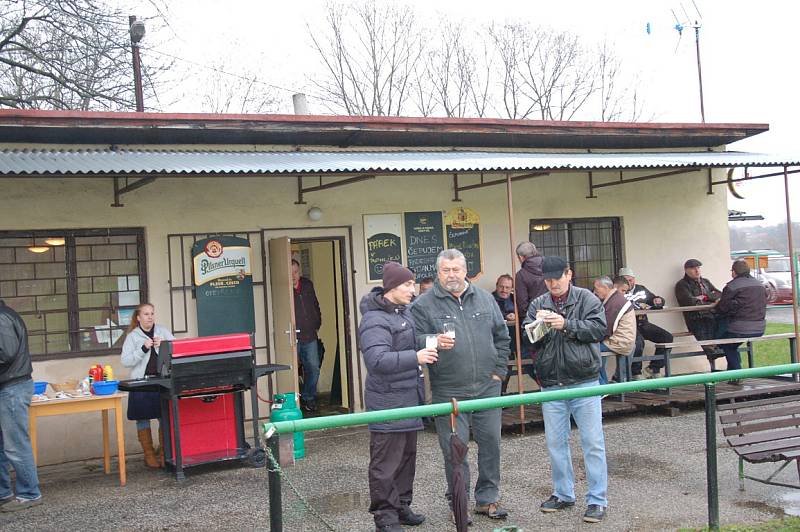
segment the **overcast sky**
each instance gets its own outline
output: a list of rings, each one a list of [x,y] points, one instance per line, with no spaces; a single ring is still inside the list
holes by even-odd
[[[410,0],[403,3],[412,6],[424,20],[434,20],[440,12],[477,30],[488,21],[530,22],[577,33],[588,41],[612,40],[628,71],[638,73],[640,88],[645,97],[646,115],[659,122],[700,122],[697,73],[692,22],[698,16],[692,1],[615,1],[561,0],[557,2],[523,2],[516,0]],[[771,131],[729,146],[731,150],[800,155],[800,107],[797,102],[797,60],[799,49],[796,24],[800,19],[800,3],[791,1],[694,0],[701,15],[700,38],[706,121],[717,123],[768,123]],[[303,73],[318,68],[317,59],[310,47],[307,26],[319,27],[325,3],[320,0],[295,0],[288,2],[249,0],[168,0],[168,16],[172,32],[169,41],[148,35],[151,45],[184,60],[175,62],[181,79],[207,79],[209,71],[198,66],[212,64],[236,73],[251,69],[276,86],[270,89],[283,100],[282,110],[290,113],[292,92],[314,92]],[[765,216],[767,224],[785,221],[782,178],[768,178],[737,187],[746,200],[730,199],[729,207]],[[186,112],[197,111],[197,98],[188,90],[165,110]],[[791,189],[793,220],[800,221],[800,175],[796,175]],[[147,16],[153,10],[148,0],[132,0],[132,14]],[[687,26],[680,37],[674,26],[673,10]],[[309,98],[310,113],[327,112],[313,97]],[[652,32],[645,32],[648,21]]]

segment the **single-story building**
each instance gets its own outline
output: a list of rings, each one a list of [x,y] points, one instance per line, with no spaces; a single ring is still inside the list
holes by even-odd
[[[35,379],[55,382],[84,377],[92,364],[111,364],[119,378],[128,376],[118,357],[131,311],[139,302],[153,302],[157,320],[180,337],[198,336],[197,289],[193,282],[192,245],[213,235],[239,236],[249,242],[257,355],[260,362],[293,363],[289,284],[285,273],[289,258],[296,258],[316,287],[324,318],[320,335],[327,349],[319,387],[346,411],[362,410],[363,369],[356,339],[359,299],[379,281],[381,263],[392,256],[413,265],[419,277],[435,274],[431,261],[441,247],[462,247],[470,261],[470,277],[491,292],[499,274],[515,272],[514,245],[529,238],[546,254],[564,254],[572,264],[577,284],[589,286],[594,277],[632,266],[642,283],[674,305],[673,287],[687,258],[702,259],[705,275],[721,287],[730,276],[726,184],[730,167],[747,167],[753,179],[759,168],[786,171],[800,160],[760,154],[726,151],[729,144],[769,130],[766,124],[601,123],[482,119],[64,112],[5,110],[0,112],[0,297],[24,316],[30,332]],[[87,415],[40,420],[40,464],[99,456],[101,447],[96,417]],[[261,379],[259,395],[296,390],[296,364],[276,380]],[[680,317],[661,319],[667,328],[683,330]],[[135,442],[131,424],[127,440]]]

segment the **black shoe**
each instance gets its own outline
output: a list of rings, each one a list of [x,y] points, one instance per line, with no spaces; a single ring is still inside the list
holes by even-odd
[[[596,523],[601,521],[605,516],[605,508],[599,505],[590,504],[592,505],[588,505],[587,509],[584,514],[583,520],[588,523]]]
[[[315,401],[305,401],[301,406],[301,408],[304,412],[312,414],[317,412],[317,405]]]
[[[560,500],[557,496],[553,495],[539,506],[541,511],[547,513],[554,512],[570,507],[574,506],[575,502],[573,500],[572,502]]]
[[[398,512],[400,524],[410,526],[416,526],[421,524],[427,519],[424,515],[415,513],[407,506],[405,506]]]
[[[376,532],[403,532],[404,529],[402,527],[398,522],[393,524],[380,526],[376,526]]]

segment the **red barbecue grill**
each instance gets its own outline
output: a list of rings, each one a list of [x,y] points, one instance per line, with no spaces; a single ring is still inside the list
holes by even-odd
[[[258,467],[265,464],[265,452],[258,439],[258,399],[254,389],[258,378],[290,367],[285,365],[256,365],[253,335],[243,333],[184,339],[162,342],[158,358],[158,375],[121,382],[119,388],[126,391],[155,391],[161,394],[165,463],[174,469],[177,481],[185,479],[184,468],[218,461],[239,459]],[[250,389],[253,424],[253,445],[245,442],[244,425],[244,404],[243,393]]]

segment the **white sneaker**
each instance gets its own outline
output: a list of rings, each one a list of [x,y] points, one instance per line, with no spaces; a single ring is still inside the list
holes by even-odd
[[[644,376],[641,374],[637,374],[633,376],[633,380],[636,381],[638,381],[645,380],[645,376]]]
[[[658,378],[661,376],[659,371],[653,371],[650,367],[647,367],[643,368],[642,374],[645,378],[649,379]]]

